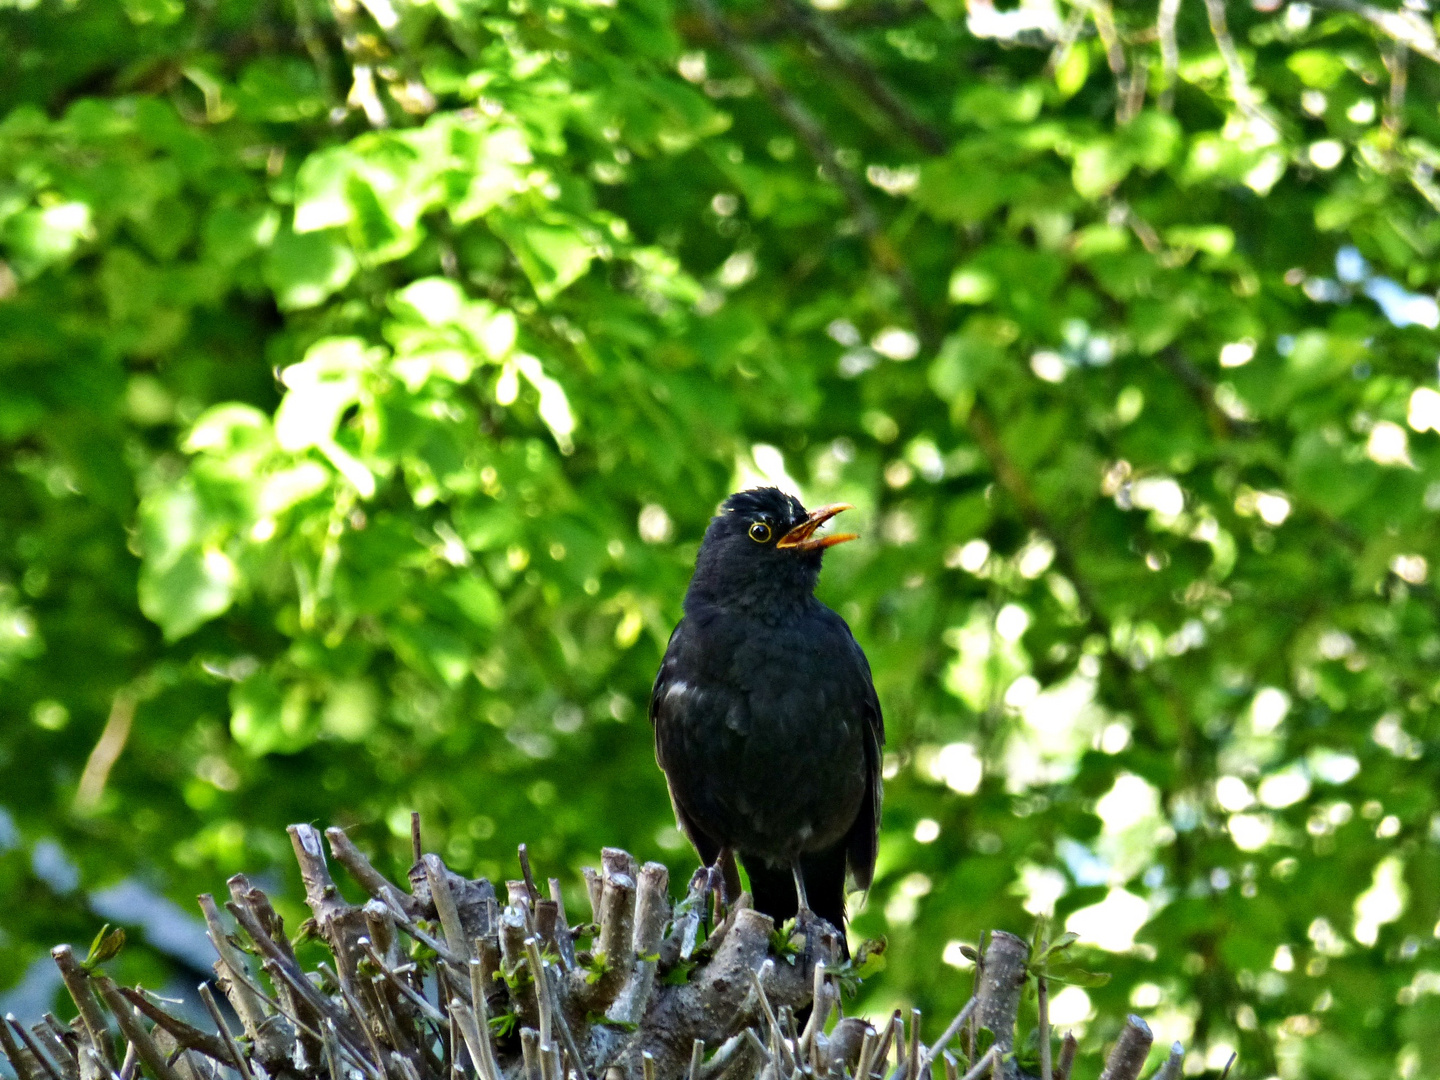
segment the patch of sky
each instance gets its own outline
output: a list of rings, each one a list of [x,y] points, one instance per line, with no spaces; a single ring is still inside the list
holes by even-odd
[[[0,854],[4,854],[18,846],[20,838],[18,829],[10,812],[4,807],[0,805]]]
[[[64,851],[60,844],[53,839],[45,838],[36,842],[32,851],[31,864],[33,873],[50,887],[57,894],[66,895],[74,891],[80,883],[80,872]]]
[[[125,879],[113,886],[90,895],[89,902],[93,911],[106,921],[141,929],[147,944],[201,972],[208,971],[214,958],[214,951],[208,939],[203,921],[162,895],[133,879]]]
[[[1374,274],[1366,259],[1355,246],[1345,245],[1338,250],[1335,261],[1336,280],[1312,278],[1304,282],[1305,293],[1315,302],[1341,303],[1349,299],[1356,289],[1377,304],[1387,319],[1398,328],[1417,325],[1432,329],[1440,328],[1440,304],[1434,296],[1409,291],[1391,278]]]

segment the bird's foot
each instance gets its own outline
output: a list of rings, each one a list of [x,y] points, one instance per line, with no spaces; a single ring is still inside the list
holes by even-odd
[[[816,913],[807,906],[803,906],[798,909],[795,919],[796,931],[805,938],[808,951],[812,937],[818,934],[826,923]]]
[[[707,868],[707,891],[713,898],[713,920],[716,925],[723,921],[728,905],[726,901],[723,874],[718,865]]]
[[[727,875],[727,862],[733,868],[733,854],[727,849],[722,849],[713,864],[707,868],[708,881],[707,887],[714,900],[714,922],[717,926],[726,918],[732,905],[739,898],[731,895],[730,882]]]

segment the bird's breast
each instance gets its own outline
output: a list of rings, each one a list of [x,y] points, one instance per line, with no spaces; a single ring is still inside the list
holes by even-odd
[[[866,790],[864,687],[856,681],[851,650],[822,624],[767,627],[743,620],[716,621],[698,627],[680,647],[655,703],[661,757],[677,799],[696,823],[721,842],[783,857],[833,844],[853,823]]]

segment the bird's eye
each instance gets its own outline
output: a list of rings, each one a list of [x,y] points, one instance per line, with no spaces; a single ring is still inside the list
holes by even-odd
[[[772,535],[771,530],[769,525],[763,522],[755,522],[750,527],[748,533],[751,539],[759,543],[764,543],[768,542]]]

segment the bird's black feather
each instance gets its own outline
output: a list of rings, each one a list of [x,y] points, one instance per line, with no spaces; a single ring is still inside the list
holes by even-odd
[[[797,903],[791,868],[798,861],[811,909],[837,926],[843,926],[846,866],[861,889],[869,886],[873,873],[880,815],[883,720],[866,658],[843,619],[813,597],[822,551],[777,549],[773,541],[807,517],[799,501],[772,487],[732,495],[708,528],[685,601],[685,616],[672,634],[649,704],[658,761],[665,772],[679,825],[708,865],[726,848],[738,854],[748,873],[757,909],[781,921],[795,914]],[[768,525],[769,543],[755,541],[749,528],[757,521]]]

